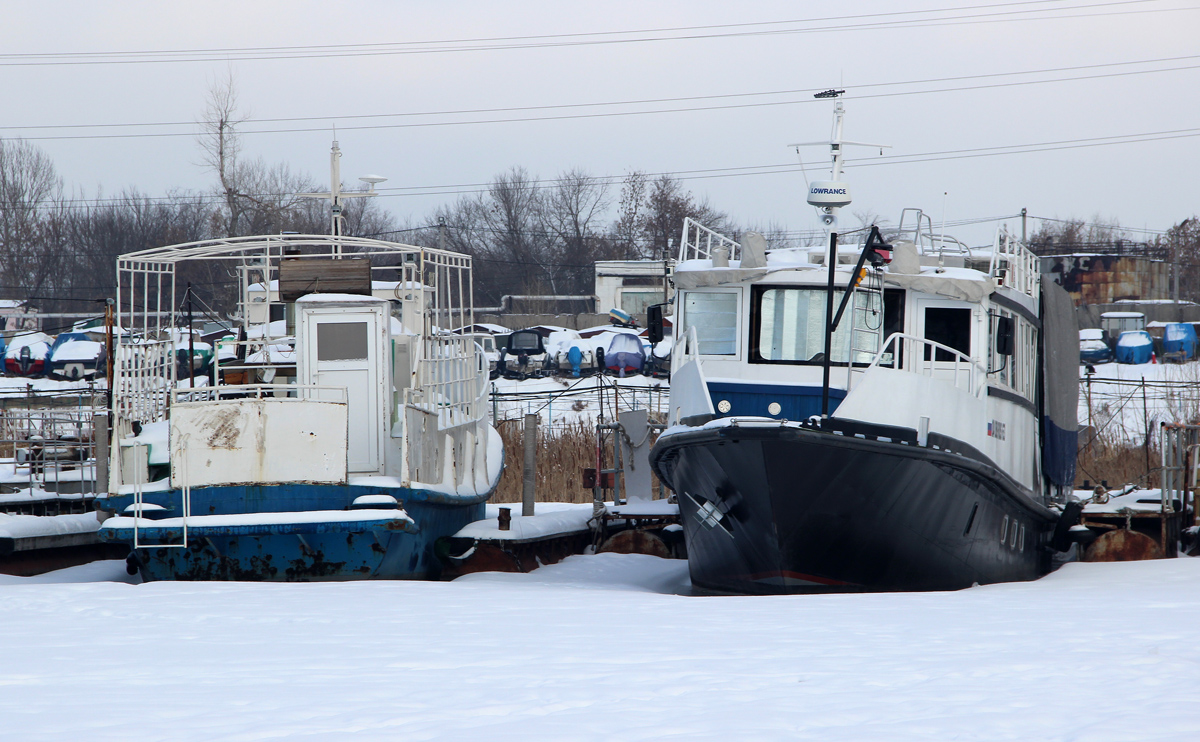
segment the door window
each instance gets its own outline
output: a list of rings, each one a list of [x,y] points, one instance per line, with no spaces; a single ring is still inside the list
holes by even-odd
[[[364,360],[368,358],[368,331],[366,322],[335,323],[328,322],[317,324],[317,361],[339,361]]]
[[[943,307],[927,307],[924,311],[924,339],[936,342],[954,349],[967,356],[971,355],[970,348],[971,308]],[[936,361],[952,361],[956,358],[947,350],[937,349]],[[930,360],[932,347],[925,346],[925,360]]]

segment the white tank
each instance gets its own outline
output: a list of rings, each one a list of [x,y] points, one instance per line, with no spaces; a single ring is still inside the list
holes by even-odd
[[[840,208],[848,205],[851,201],[848,184],[843,181],[812,181],[809,186],[807,200],[809,204],[814,206]]]

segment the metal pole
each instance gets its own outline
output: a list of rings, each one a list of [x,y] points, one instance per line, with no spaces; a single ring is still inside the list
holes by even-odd
[[[105,303],[105,328],[106,336],[105,340],[106,362],[106,408],[111,412],[113,392],[114,370],[116,364],[114,336],[114,312],[115,304],[112,299],[107,299]],[[111,425],[111,417],[106,417],[107,422]]]
[[[822,398],[822,417],[826,419],[829,415],[829,400],[830,366],[832,346],[832,322],[833,316],[835,274],[837,258],[837,232],[830,232],[830,247],[828,259],[828,278],[826,303],[823,369]]]
[[[1020,214],[1022,221],[1022,244],[1026,243],[1026,229],[1027,209],[1022,207]]]
[[[536,454],[538,414],[525,414],[524,423],[524,446],[522,516],[533,516],[535,508],[536,462]]]
[[[1151,484],[1149,479],[1150,469],[1150,428],[1148,414],[1148,408],[1145,379],[1143,375],[1142,380],[1142,390],[1144,414],[1144,424],[1145,428],[1144,439],[1144,445],[1146,468],[1146,486],[1150,488]]]
[[[189,370],[189,389],[194,391],[194,360],[195,356],[194,341],[194,321],[192,299],[192,291],[190,281],[187,288],[187,315],[189,342],[189,355],[188,362]],[[193,398],[189,391],[189,399]]]
[[[92,420],[94,445],[94,472],[95,481],[93,490],[94,494],[107,493],[109,482],[108,474],[109,468],[109,412],[94,414]]]

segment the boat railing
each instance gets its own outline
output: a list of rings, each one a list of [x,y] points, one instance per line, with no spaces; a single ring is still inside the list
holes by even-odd
[[[171,337],[163,340],[127,339],[119,339],[115,351],[113,402],[116,414],[122,418],[146,423],[165,419],[169,398],[168,392],[174,384],[176,364],[176,343]]]
[[[689,362],[696,360],[699,356],[699,343],[697,330],[695,326],[691,326],[686,329],[681,339],[682,341],[672,349],[672,354],[673,358],[672,365],[676,369],[681,368]]]
[[[909,207],[902,210],[900,221],[893,239],[912,241],[920,254],[941,256],[952,255],[970,257],[971,248],[955,237],[944,234],[934,234],[932,217],[919,208]]]
[[[239,401],[249,399],[267,399],[289,401],[314,401],[347,403],[347,388],[339,386],[283,384],[250,384],[246,385],[228,385],[199,387],[195,389],[178,388],[171,391],[171,403],[205,402],[212,403]]]
[[[980,396],[985,388],[986,368],[968,356],[949,346],[924,338],[897,332],[889,336],[865,372],[869,372],[876,367],[889,368],[949,381],[957,388],[966,391],[976,397]],[[939,360],[940,355],[950,355],[949,360]]]
[[[423,354],[417,365],[418,385],[406,390],[405,403],[437,417],[439,430],[477,422],[486,412],[486,382],[487,371],[484,358],[477,350],[477,345],[473,337],[456,335],[433,335],[423,337]]]
[[[996,280],[998,285],[1007,286],[1036,299],[1038,294],[1040,275],[1040,259],[1029,250],[1016,236],[1009,233],[1006,227],[1001,226],[995,237],[989,269],[989,275]]]
[[[726,257],[730,260],[740,259],[740,244],[696,222],[689,217],[685,217],[679,251],[679,261],[703,259],[712,259],[718,248],[727,252]]]

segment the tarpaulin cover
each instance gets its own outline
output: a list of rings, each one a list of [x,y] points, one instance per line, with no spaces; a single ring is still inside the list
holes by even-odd
[[[1127,364],[1142,364],[1150,362],[1153,351],[1153,341],[1150,335],[1144,330],[1123,331],[1118,338],[1115,349],[1115,359],[1118,363]]]
[[[1196,332],[1191,324],[1183,323],[1170,323],[1165,328],[1163,345],[1164,353],[1181,354],[1180,360],[1190,360],[1196,356],[1197,340]]]
[[[1044,388],[1043,401],[1043,472],[1051,482],[1060,486],[1073,486],[1075,475],[1078,434],[1078,410],[1079,346],[1077,324],[1073,300],[1062,287],[1050,280],[1041,281],[1042,295],[1042,348]]]

